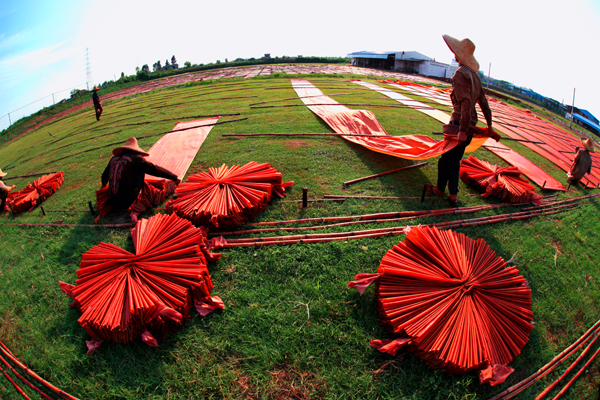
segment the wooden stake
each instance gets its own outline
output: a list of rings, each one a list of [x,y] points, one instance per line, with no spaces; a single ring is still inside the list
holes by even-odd
[[[95,217],[95,214],[92,203],[91,201],[88,201],[88,205],[91,213],[93,217],[94,215]]]
[[[302,190],[303,194],[302,203],[302,207],[305,208],[307,207],[307,195],[308,189],[307,187],[303,187]]]
[[[364,177],[344,182],[343,185],[346,186],[355,183],[370,179],[381,176],[389,174],[403,170],[410,169],[426,165],[429,162],[420,162],[422,163],[414,164],[409,166],[403,167],[388,171],[377,174]]]

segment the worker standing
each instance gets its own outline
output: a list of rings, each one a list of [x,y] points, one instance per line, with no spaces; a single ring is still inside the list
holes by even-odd
[[[592,160],[590,153],[594,153],[595,151],[592,141],[588,138],[584,140],[582,137],[581,141],[585,148],[577,148],[575,157],[572,165],[569,172],[567,174],[567,183],[572,184],[579,182],[583,178],[586,173],[591,174]]]
[[[1,171],[1,168],[0,170],[0,212],[4,211],[5,209],[6,198],[7,198],[9,192],[11,192],[16,186],[17,185],[13,185],[9,187],[5,185],[3,181],[2,180],[6,173]]]
[[[425,184],[425,189],[440,197],[446,197],[445,189],[448,185],[449,193],[448,200],[453,207],[459,206],[457,200],[460,165],[465,149],[471,142],[478,119],[475,105],[479,104],[487,123],[488,135],[497,141],[501,138],[492,127],[492,114],[478,74],[479,64],[474,56],[475,44],[469,39],[458,40],[448,35],[443,35],[443,39],[454,54],[459,66],[452,78],[453,91],[450,95],[453,109],[449,125],[444,125],[444,133],[455,134],[458,145],[440,156],[438,164],[438,177],[436,186]]]
[[[96,85],[95,87],[94,85],[92,98],[97,120],[98,122],[100,119],[100,117],[103,111],[99,96],[97,92],[99,89]]]

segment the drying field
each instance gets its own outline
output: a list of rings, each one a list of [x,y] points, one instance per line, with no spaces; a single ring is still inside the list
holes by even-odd
[[[517,266],[532,288],[535,327],[522,353],[510,364],[516,370],[502,386],[480,386],[476,374],[454,375],[430,369],[415,356],[401,352],[397,357],[381,354],[368,345],[371,340],[390,338],[379,322],[372,287],[361,296],[346,285],[359,272],[375,272],[385,252],[405,236],[285,246],[226,249],[219,261],[208,263],[214,286],[212,294],[222,298],[227,308],[204,317],[195,314],[184,327],[152,348],[140,341],[129,345],[107,343],[90,357],[86,355],[85,341],[90,338],[77,321],[81,312],[68,306],[71,300],[62,293],[57,281],[74,283],[82,253],[103,241],[133,251],[129,230],[93,227],[17,226],[9,223],[94,224],[87,201],[95,202],[95,194],[112,149],[132,136],[140,137],[140,146],[147,150],[179,121],[195,120],[210,115],[222,115],[219,125],[214,126],[188,171],[188,175],[223,165],[242,165],[250,161],[267,162],[282,173],[284,181],[296,181],[285,199],[274,199],[256,221],[262,221],[447,208],[447,201],[430,197],[422,204],[418,199],[425,182],[436,182],[437,158],[427,165],[344,187],[344,181],[414,164],[410,161],[375,153],[336,137],[224,137],[231,133],[269,133],[330,132],[329,128],[304,106],[260,108],[256,106],[302,105],[288,79],[303,77],[340,103],[372,104],[356,108],[371,110],[390,135],[418,134],[431,135],[442,128],[438,122],[412,109],[376,106],[398,104],[384,96],[349,82],[352,78],[377,83],[376,78],[340,73],[333,75],[314,72],[310,75],[271,74],[248,79],[231,77],[184,83],[131,94],[103,98],[104,113],[97,123],[91,106],[61,116],[0,147],[0,167],[11,176],[64,170],[65,184],[44,203],[45,217],[39,208],[17,215],[0,213],[0,340],[20,359],[50,383],[81,399],[194,399],[198,398],[351,399],[486,399],[530,375],[574,341],[599,319],[600,298],[599,243],[600,211],[597,203],[586,203],[580,208],[552,216],[459,229],[466,236],[484,239],[497,254]],[[597,360],[563,398],[579,399],[595,397],[600,379]],[[313,202],[305,209],[298,206],[305,186],[311,199],[322,199],[324,195],[355,195],[413,197],[395,200],[359,199]],[[564,172],[518,143],[504,142],[564,183]],[[417,224],[514,212],[520,207],[504,207],[468,215],[417,219],[400,224]],[[476,190],[460,183],[460,206],[496,203],[496,198],[481,199]],[[565,369],[560,368],[518,398],[532,399]],[[130,222],[126,212],[111,213],[100,222],[109,225]],[[7,379],[0,378],[0,399],[19,397]],[[473,153],[477,158],[503,166],[507,164],[484,148]],[[557,195],[564,198],[594,193],[578,187]],[[21,189],[35,177],[5,181]],[[162,207],[142,213],[142,218],[167,211]],[[329,228],[313,232],[326,233],[348,228]],[[372,223],[354,229],[373,229]],[[553,195],[536,188],[539,195]]]

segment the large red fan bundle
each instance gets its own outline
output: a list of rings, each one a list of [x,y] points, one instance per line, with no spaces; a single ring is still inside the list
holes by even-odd
[[[162,179],[145,179],[144,185],[137,198],[128,209],[133,214],[138,214],[146,210],[154,207],[163,203],[167,197],[171,196],[175,191],[176,185],[173,181]],[[98,214],[94,222],[97,222],[111,211],[111,206],[109,202],[109,187],[107,185],[96,191]]]
[[[6,204],[14,213],[18,213],[32,209],[44,201],[57,191],[60,188],[64,181],[64,172],[61,171],[56,173],[44,175],[32,183],[34,184],[28,184],[24,189],[8,194]]]
[[[513,203],[522,203],[531,202],[536,205],[541,205],[541,197],[535,193],[535,189],[528,181],[521,177],[521,174],[518,168],[512,166],[501,168],[497,165],[493,165],[485,161],[480,160],[473,156],[470,156],[461,162],[460,177],[465,183],[478,186],[486,192],[482,194],[482,197],[487,197],[491,195],[496,195],[503,201],[507,201]]]
[[[210,292],[213,286],[208,272],[206,259],[218,259],[220,255],[208,253],[205,235],[206,231],[195,227],[188,221],[173,215],[158,214],[148,219],[141,219],[131,231],[135,250],[133,254],[112,244],[103,243],[90,249],[82,257],[76,286],[60,282],[61,289],[74,300],[72,305],[80,308],[82,312],[79,322],[95,341],[106,340],[122,343],[130,342],[139,337],[150,345],[157,345],[154,336],[160,337],[182,326],[194,306],[203,316],[216,308],[224,308],[218,297],[210,298]],[[87,343],[91,351],[95,344]]]
[[[394,355],[398,348],[405,346],[433,368],[441,368],[453,373],[464,373],[471,370],[480,370],[480,381],[495,384],[503,382],[513,370],[507,366],[521,351],[527,342],[533,327],[532,323],[533,315],[530,289],[516,267],[507,267],[507,263],[493,252],[483,239],[474,240],[462,234],[451,231],[441,231],[435,228],[418,227],[411,230],[404,240],[387,252],[380,264],[376,295],[378,312],[385,329],[400,337],[395,340],[372,341],[371,345]],[[373,276],[364,279],[373,281]]]
[[[250,162],[245,165],[228,167],[224,164],[218,168],[209,168],[208,172],[204,172],[190,176],[186,182],[180,184],[176,190],[176,198],[169,200],[166,205],[167,210],[191,221],[198,226],[211,226],[221,229],[230,229],[243,225],[265,209],[267,204],[271,199],[274,193],[281,197],[285,197],[285,188],[293,185],[293,181],[284,183],[281,174],[267,163]]]

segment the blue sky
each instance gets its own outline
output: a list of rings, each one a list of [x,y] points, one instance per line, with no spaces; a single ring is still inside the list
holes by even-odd
[[[289,7],[287,2],[271,0],[214,2],[205,0],[168,2],[113,0],[94,1],[68,0],[39,1],[27,0],[1,0],[0,5],[0,130],[9,126],[8,112],[12,122],[53,103],[67,97],[72,88],[86,88],[86,48],[88,48],[92,77],[95,84],[120,77],[121,72],[134,75],[136,67],[176,57],[179,62],[205,63],[228,59],[258,57],[266,53],[276,56],[288,55],[341,56],[360,50],[387,51],[418,51],[448,64],[453,56],[441,38],[442,33],[459,38],[469,37],[477,46],[475,55],[486,74],[491,62],[491,75],[570,104],[576,87],[575,106],[589,110],[600,119],[600,85],[596,76],[600,63],[597,45],[600,39],[600,0],[572,0],[567,3],[553,0],[454,1],[431,0],[426,2],[332,0],[306,0]]]

